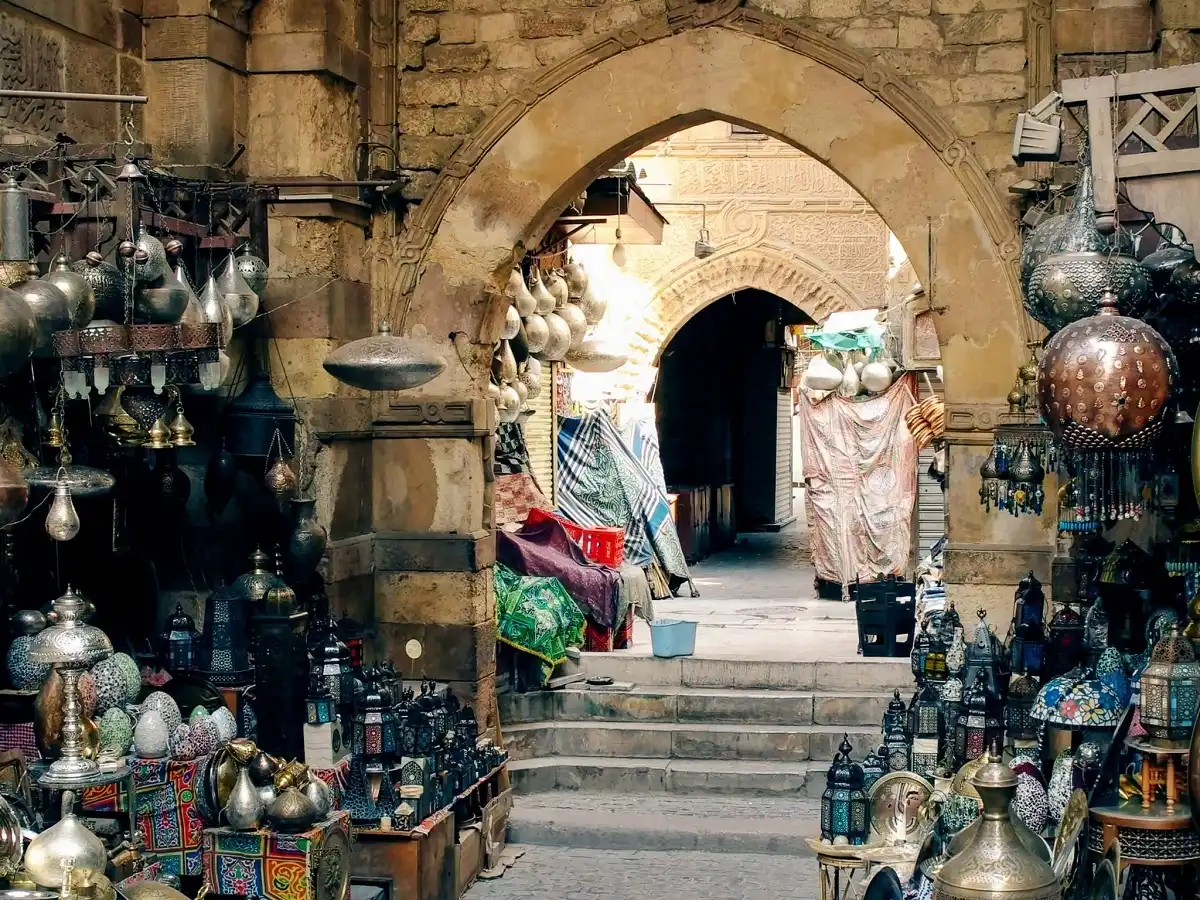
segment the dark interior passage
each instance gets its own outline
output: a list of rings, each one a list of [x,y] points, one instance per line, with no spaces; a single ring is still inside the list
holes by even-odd
[[[686,555],[694,561],[732,542],[737,531],[781,528],[792,520],[792,376],[794,353],[785,342],[786,326],[813,323],[803,312],[772,293],[747,289],[721,298],[688,320],[663,351],[654,395],[665,478],[671,491],[680,495],[676,514]]]

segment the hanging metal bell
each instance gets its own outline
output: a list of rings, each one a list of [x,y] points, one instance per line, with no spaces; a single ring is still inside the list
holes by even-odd
[[[195,446],[194,436],[194,428],[185,416],[182,406],[179,406],[169,427],[171,435],[171,445],[175,447],[186,447]]]
[[[143,446],[149,449],[159,450],[160,449],[168,449],[171,447],[170,438],[170,432],[162,416],[156,418],[147,431],[148,440]]]
[[[145,183],[149,180],[146,175],[132,158],[127,157],[124,163],[118,173],[115,177],[117,181],[124,182],[138,182]]]

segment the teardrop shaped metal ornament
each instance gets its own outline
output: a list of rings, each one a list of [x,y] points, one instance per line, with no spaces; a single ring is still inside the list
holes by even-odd
[[[535,272],[532,277],[530,291],[536,302],[536,312],[544,316],[553,312],[557,305],[554,297],[547,289],[542,279],[540,272]]]
[[[210,276],[204,286],[199,298],[202,320],[207,323],[221,324],[222,343],[227,347],[232,338],[234,327],[232,311],[218,287],[215,277]]]
[[[520,268],[512,269],[505,291],[506,296],[512,301],[521,317],[528,316],[536,311],[537,301],[530,292],[526,284]]]
[[[257,314],[260,304],[260,298],[247,283],[240,272],[235,256],[231,252],[216,279],[218,289],[231,311],[234,328],[248,324]]]

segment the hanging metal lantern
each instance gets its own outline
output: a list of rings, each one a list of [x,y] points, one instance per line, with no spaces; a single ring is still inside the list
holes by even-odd
[[[1003,738],[1003,724],[999,716],[999,700],[989,689],[984,671],[978,671],[974,680],[965,687],[961,707],[954,725],[953,742],[956,768],[982,756],[993,743]]]
[[[1043,624],[1045,599],[1040,583],[1031,571],[1020,583],[1016,593],[1015,608],[1008,647],[1009,665],[1012,672],[1041,676],[1045,657],[1046,642]]]
[[[598,339],[587,339],[568,349],[566,360],[572,367],[580,371],[602,373],[614,371],[622,367],[629,360],[625,348],[610,340]]]
[[[993,697],[1002,697],[1006,689],[1009,674],[1001,645],[988,626],[985,609],[981,607],[977,610],[978,621],[973,640],[965,647],[965,656],[966,664],[963,677],[963,684],[969,688],[975,680],[977,674],[983,675],[989,691]]]
[[[184,612],[181,604],[177,604],[174,614],[168,619],[163,632],[159,637],[159,654],[165,668],[173,674],[190,671],[198,667],[200,659],[201,635],[196,629],[193,619]]]
[[[1178,625],[1172,625],[1171,634],[1158,642],[1140,678],[1140,721],[1152,742],[1167,748],[1185,747],[1195,724],[1197,705],[1200,694],[1200,663],[1197,663],[1191,643],[1179,633]]]
[[[40,355],[49,355],[52,351],[52,338],[55,332],[71,328],[71,308],[69,299],[57,286],[39,279],[35,272],[31,277],[12,286],[12,290],[24,301],[32,312],[36,327],[33,352]]]
[[[1135,449],[1147,446],[1162,428],[1178,367],[1172,350],[1157,332],[1141,321],[1118,314],[1113,290],[1105,289],[1098,314],[1068,326],[1050,339],[1039,367],[1039,393],[1041,414],[1058,439],[1067,446],[1079,450]]]
[[[329,693],[321,676],[315,670],[310,677],[309,689],[306,699],[306,725],[320,725],[332,723],[337,720],[337,708],[333,698]]]
[[[1020,282],[1023,295],[1027,295],[1030,278],[1035,268],[1051,253],[1064,226],[1067,218],[1065,212],[1047,217],[1031,230],[1022,242],[1020,262]]]
[[[1028,675],[1021,675],[1010,682],[1005,709],[1005,727],[1008,738],[1014,741],[1034,741],[1037,736],[1037,722],[1033,719],[1031,714],[1038,690],[1037,682]]]
[[[96,301],[89,281],[72,269],[66,254],[60,253],[54,258],[46,275],[41,279],[59,288],[68,299],[71,327],[81,328],[93,319],[96,308]]]
[[[823,841],[841,844],[860,845],[865,844],[869,833],[868,798],[863,786],[863,769],[851,760],[852,747],[848,740],[848,735],[844,737],[827,774],[827,785],[821,799],[821,836]]]
[[[337,379],[352,386],[372,391],[397,390],[408,390],[424,385],[441,374],[445,367],[445,362],[433,347],[423,326],[415,326],[409,336],[394,336],[387,322],[380,325],[378,334],[348,343],[330,353],[324,361],[324,368]]]
[[[1150,278],[1135,258],[1122,254],[1112,241],[1097,230],[1092,171],[1086,156],[1081,156],[1075,204],[1052,246],[1052,253],[1034,268],[1029,277],[1026,293],[1026,307],[1032,316],[1054,333],[1074,322],[1096,314],[1105,290],[1111,290],[1124,315],[1139,316],[1144,312],[1151,293]]]
[[[1084,628],[1082,619],[1078,612],[1069,605],[1061,605],[1056,611],[1050,622],[1045,672],[1047,676],[1056,677],[1074,668],[1083,659],[1084,645]]]
[[[235,328],[248,324],[257,315],[260,304],[260,297],[247,283],[243,277],[234,254],[231,252],[216,277],[217,287],[230,311]]]
[[[32,253],[30,217],[30,195],[11,174],[0,185],[0,260],[7,262],[26,262]]]
[[[907,719],[907,710],[903,701],[900,696],[900,692],[897,688],[893,693],[893,697],[886,708],[882,718],[882,729],[885,734],[893,723],[899,724],[902,728],[905,724]]]
[[[238,272],[252,292],[261,299],[269,278],[269,270],[267,265],[263,260],[252,253],[248,245],[243,247],[235,259],[235,264]]]
[[[278,396],[273,387],[268,373],[259,367],[244,392],[229,403],[226,409],[225,448],[235,456],[264,457],[270,455],[278,433],[286,446],[294,446],[296,415],[295,410]]]
[[[1061,896],[1060,880],[1049,864],[1027,849],[1013,824],[1010,806],[1017,791],[1018,779],[1015,773],[1002,762],[999,746],[993,745],[989,751],[988,762],[970,781],[983,803],[983,813],[968,843],[939,869],[934,879],[933,900],[1043,900],[1058,900]]]

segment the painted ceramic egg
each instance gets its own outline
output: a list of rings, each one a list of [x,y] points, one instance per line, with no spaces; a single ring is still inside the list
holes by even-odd
[[[209,714],[207,710],[202,705],[198,705],[193,709],[188,718],[188,724],[193,724],[199,720],[207,718]]]
[[[21,635],[13,639],[7,654],[7,668],[13,687],[19,690],[35,690],[40,688],[50,670],[50,665],[32,663],[28,657],[30,645],[34,636]]]
[[[1018,772],[1016,792],[1011,806],[1021,821],[1035,833],[1040,834],[1045,827],[1048,815],[1048,798],[1047,791],[1032,775]]]
[[[115,657],[109,657],[96,663],[90,670],[96,686],[96,712],[101,715],[112,709],[122,709],[127,701],[127,681]]]
[[[209,716],[191,722],[190,739],[195,746],[200,756],[213,752],[220,743],[220,732],[215,722]]]
[[[226,707],[218,707],[210,717],[218,729],[220,743],[227,742],[237,736],[237,723],[232,713]]]
[[[126,702],[131,703],[135,701],[142,687],[142,680],[141,673],[137,664],[128,654],[117,652],[111,658],[120,670],[126,682]]]
[[[98,723],[100,739],[100,746],[102,750],[111,749],[123,755],[128,752],[134,737],[134,728],[132,720],[124,710],[116,708],[110,708],[102,715]]]
[[[192,731],[191,725],[181,724],[173,730],[169,744],[171,755],[174,759],[187,760],[194,759],[201,755],[191,735]]]
[[[158,711],[168,729],[169,733],[173,733],[183,721],[177,702],[169,695],[162,691],[155,691],[147,696],[141,705],[143,711],[150,709]]]
[[[148,759],[161,759],[168,755],[168,740],[170,732],[161,714],[156,709],[150,708],[143,711],[139,718],[134,731],[134,743],[135,751],[138,757]]]
[[[97,688],[95,678],[90,671],[81,673],[78,682],[78,686],[83,714],[91,719],[95,716],[97,701]]]
[[[1055,761],[1048,786],[1048,814],[1050,821],[1056,823],[1060,822],[1070,797],[1074,784],[1074,761],[1068,752],[1064,751]]]

